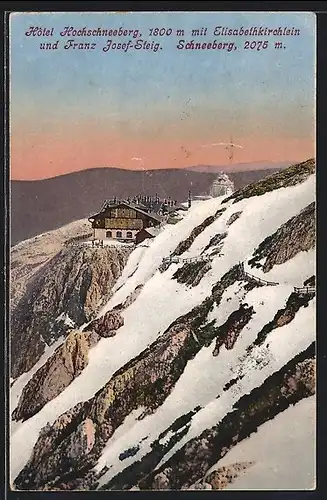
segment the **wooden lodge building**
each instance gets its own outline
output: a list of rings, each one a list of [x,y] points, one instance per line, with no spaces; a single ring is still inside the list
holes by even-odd
[[[120,200],[114,199],[109,201],[105,201],[100,212],[93,215],[88,218],[92,225],[93,233],[93,240],[99,240],[114,239],[123,241],[138,242],[146,237],[146,232],[141,233],[140,237],[136,237],[139,232],[148,228],[159,228],[161,224],[165,223],[168,217],[180,210],[186,210],[188,209],[177,204],[177,202],[170,199],[164,200],[160,200],[157,196],[153,197],[143,196],[138,196],[132,199]]]

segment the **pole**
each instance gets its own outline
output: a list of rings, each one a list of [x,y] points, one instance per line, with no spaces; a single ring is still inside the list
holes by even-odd
[[[144,160],[142,160],[142,194],[145,195],[145,186],[144,177],[145,173],[144,168]]]
[[[233,159],[233,149],[234,149],[232,137],[231,135],[230,144],[230,152],[229,156],[230,164],[232,163]]]

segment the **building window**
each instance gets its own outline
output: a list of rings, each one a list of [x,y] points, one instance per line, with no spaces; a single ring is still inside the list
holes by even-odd
[[[106,231],[106,236],[107,238],[111,238],[112,236],[112,232],[110,231]]]
[[[132,238],[133,236],[132,232],[131,231],[127,231],[126,236],[128,238]]]
[[[116,237],[118,238],[122,238],[122,232],[121,231],[117,231],[116,233]]]

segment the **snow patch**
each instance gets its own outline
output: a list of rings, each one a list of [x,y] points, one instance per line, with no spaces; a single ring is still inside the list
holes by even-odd
[[[67,313],[62,312],[56,319],[55,321],[57,322],[61,322],[61,321],[67,326],[72,328],[75,326],[75,322],[71,319]]]
[[[208,471],[206,475],[220,467],[227,466],[237,462],[251,461],[255,464],[232,483],[227,486],[226,490],[309,490],[315,488],[315,467],[316,445],[315,441],[316,421],[316,396],[311,396],[300,401],[279,414],[272,420],[265,423],[254,433],[234,447]]]

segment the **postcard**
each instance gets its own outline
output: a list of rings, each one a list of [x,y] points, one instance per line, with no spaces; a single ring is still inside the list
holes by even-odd
[[[312,12],[141,12],[12,12],[9,17],[10,233],[10,309],[8,338],[10,353],[9,449],[10,487],[14,491],[255,490],[313,490],[316,486],[316,329],[316,201],[315,159],[316,19]]]

